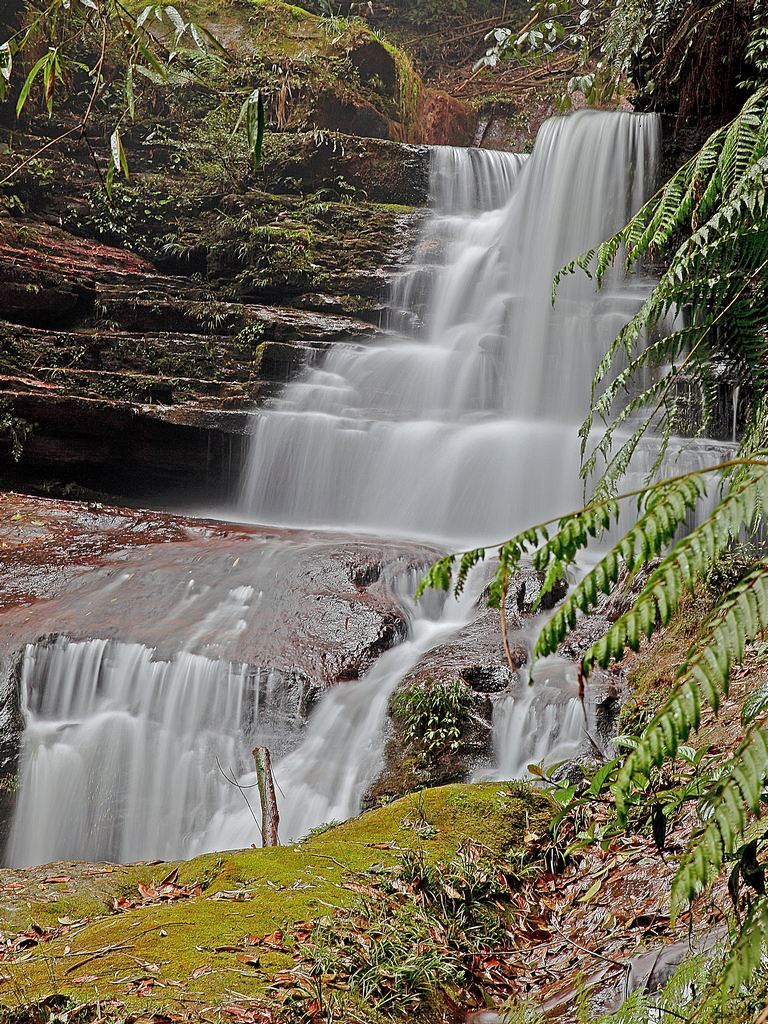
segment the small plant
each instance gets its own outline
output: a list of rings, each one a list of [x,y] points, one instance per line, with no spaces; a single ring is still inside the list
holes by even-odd
[[[104,185],[93,189],[86,195],[85,209],[69,217],[69,225],[76,230],[95,237],[113,245],[125,246],[142,255],[152,257],[169,251],[167,236],[167,219],[177,213],[177,201],[168,194],[141,186],[115,183],[108,194]]]
[[[397,692],[390,703],[394,717],[402,724],[407,742],[421,745],[424,760],[432,760],[448,751],[456,751],[460,748],[463,729],[467,721],[472,701],[470,688],[460,679],[442,683],[430,679],[425,685],[413,684]]]
[[[236,337],[237,342],[248,348],[255,348],[261,343],[265,330],[265,324],[261,321],[251,321],[245,325]]]
[[[309,830],[305,836],[303,836],[300,842],[304,842],[324,834],[341,824],[339,820],[334,819],[320,824]]]
[[[2,399],[0,403],[0,438],[10,439],[11,455],[15,462],[19,461],[23,452],[25,443],[33,429],[33,424],[21,417],[14,415],[13,406],[8,400]]]
[[[431,863],[420,849],[404,851],[398,864],[356,876],[353,887],[356,896],[352,904],[318,920],[296,948],[292,970],[283,974],[273,989],[292,1021],[357,1021],[356,1010],[365,1007],[365,1021],[382,1019],[423,1019],[423,1011],[435,1011],[445,1000],[454,1001],[458,992],[476,998],[483,986],[481,968],[475,973],[483,951],[506,942],[513,924],[506,920],[505,911],[528,871],[493,857],[485,848],[466,840],[448,862]]]
[[[418,795],[414,816],[409,816],[404,819],[402,823],[402,827],[413,830],[420,839],[427,840],[434,838],[439,831],[429,819],[427,813],[425,795],[422,789]]]

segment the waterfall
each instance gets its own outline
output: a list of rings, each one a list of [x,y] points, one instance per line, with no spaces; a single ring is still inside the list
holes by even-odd
[[[246,847],[259,842],[259,810],[252,756],[254,745],[267,745],[275,753],[288,750],[275,764],[283,842],[299,839],[315,826],[354,815],[380,770],[385,739],[384,725],[391,693],[423,654],[452,635],[476,613],[481,580],[476,579],[458,602],[436,596],[416,604],[412,600],[418,574],[403,574],[399,594],[411,617],[409,639],[381,655],[361,682],[333,687],[319,703],[302,737],[294,706],[285,702],[285,692],[270,675],[239,664],[181,651],[166,661],[145,645],[108,640],[73,641],[63,638],[26,647],[20,676],[26,726],[21,749],[18,802],[5,860],[18,867],[65,859],[125,862],[141,859],[181,859],[216,850]],[[542,689],[523,686],[519,695],[503,697],[495,710],[498,767],[482,777],[509,778],[525,775],[528,763],[575,755],[583,740],[583,723],[573,681],[551,681]]]
[[[266,672],[181,651],[170,660],[155,660],[153,650],[140,644],[101,640],[74,642],[59,637],[55,642],[28,646],[23,657],[21,684],[26,727],[21,750],[18,804],[7,853],[12,864],[35,864],[62,858],[126,861],[149,857],[170,858],[183,856],[206,831],[214,814],[231,796],[232,787],[217,766],[240,775],[252,767],[251,748],[259,742],[279,751],[295,723],[293,708],[285,705],[285,690]]]
[[[386,340],[335,346],[253,418],[252,435],[239,512],[261,522],[430,537],[454,546],[509,536],[517,528],[580,504],[578,427],[589,397],[592,372],[609,342],[646,296],[651,282],[611,270],[601,291],[582,273],[565,279],[552,306],[551,279],[563,264],[621,227],[655,183],[660,124],[654,115],[584,112],[545,123],[530,156],[441,147],[432,150],[432,209],[426,218],[415,259],[393,285]],[[411,619],[408,639],[380,657],[361,681],[336,687],[323,696],[303,732],[289,708],[278,723],[265,716],[264,679],[246,665],[226,660],[226,644],[214,642],[224,627],[251,628],[242,613],[214,606],[205,621],[203,654],[184,650],[160,659],[153,647],[109,641],[57,641],[27,649],[22,674],[27,727],[23,742],[18,807],[11,836],[10,859],[20,865],[64,857],[95,858],[179,857],[256,842],[256,827],[242,794],[253,803],[255,789],[239,790],[225,780],[216,763],[234,771],[244,787],[252,785],[250,748],[265,740],[281,753],[276,765],[284,842],[325,821],[354,815],[380,768],[389,696],[424,653],[450,637],[477,612],[470,587],[461,601],[413,606],[411,579],[401,595]],[[584,739],[573,678],[554,660],[536,687],[497,700],[494,723],[497,777],[524,775],[529,762],[574,755]],[[199,649],[202,635],[177,641]],[[232,592],[247,605],[246,587]]]
[[[418,535],[462,545],[497,538],[580,502],[578,425],[586,409],[594,367],[613,337],[646,296],[649,283],[612,270],[600,292],[582,272],[563,280],[555,307],[551,302],[552,277],[566,262],[620,228],[654,184],[659,145],[659,122],[657,116],[586,111],[546,121],[528,160],[509,154],[438,148],[433,151],[432,177],[435,205],[425,227],[414,266],[393,289],[392,304],[404,326],[389,342],[335,346],[318,369],[309,369],[270,406],[255,413],[241,502],[241,513],[260,521]]]

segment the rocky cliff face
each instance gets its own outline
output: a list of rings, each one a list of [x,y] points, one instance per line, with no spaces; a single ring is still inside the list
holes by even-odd
[[[284,287],[283,305],[272,305],[278,286],[274,281],[258,282],[246,240],[238,243],[238,228],[225,221],[197,239],[198,257],[206,265],[205,277],[165,273],[135,253],[37,221],[21,225],[0,221],[0,277],[6,297],[0,329],[0,400],[27,434],[19,461],[13,459],[13,433],[0,437],[0,473],[7,483],[64,494],[97,493],[161,500],[196,493],[225,499],[235,485],[247,426],[246,410],[262,400],[331,345],[375,338],[388,278],[406,254],[416,217],[405,208],[364,205],[349,213],[346,271],[332,276],[333,253],[344,230],[274,228],[279,240],[305,229],[306,240],[292,243],[291,258],[307,267],[305,274]],[[238,208],[251,212],[264,206],[239,196]],[[274,276],[269,245],[280,247],[283,241],[270,241],[263,254]]]
[[[107,194],[103,186],[111,113],[108,103],[97,103],[90,122],[96,167],[78,135],[38,157],[39,133],[65,128],[71,112],[57,101],[54,119],[41,118],[28,103],[10,149],[0,153],[0,168],[23,166],[0,192],[0,279],[6,300],[0,313],[0,415],[9,429],[0,430],[0,478],[13,485],[58,494],[100,494],[162,501],[193,490],[225,498],[237,475],[245,428],[244,410],[263,400],[328,346],[375,337],[391,276],[409,252],[420,208],[427,200],[428,153],[414,142],[467,143],[474,129],[473,115],[460,103],[425,86],[406,53],[379,36],[360,18],[326,18],[276,0],[258,0],[222,7],[192,0],[184,14],[211,32],[226,50],[209,91],[181,83],[136,106],[136,119],[123,129],[132,174]],[[262,166],[253,172],[241,132],[232,135],[244,89],[256,84],[266,97],[268,126]],[[1,119],[14,122],[8,102]]]

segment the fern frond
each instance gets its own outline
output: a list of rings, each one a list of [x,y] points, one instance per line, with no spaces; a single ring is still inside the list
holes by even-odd
[[[768,900],[763,899],[756,902],[746,920],[741,927],[739,937],[730,952],[724,973],[724,987],[726,991],[736,989],[747,982],[756,970],[761,966],[768,951]]]
[[[681,859],[672,885],[671,904],[673,921],[682,908],[716,878],[725,860],[733,855],[742,841],[748,820],[747,811],[757,814],[760,810],[761,796],[768,771],[768,729],[755,727],[749,731],[733,756],[724,763],[722,775],[709,788],[702,802],[707,814],[706,824],[701,831],[693,836],[688,849]]]
[[[619,233],[570,263],[555,279],[555,288],[564,274],[584,270],[601,285],[609,269],[620,258],[627,272],[644,259],[668,253],[668,266],[641,306],[610,343],[593,376],[590,407],[581,428],[582,474],[586,480],[599,471],[593,495],[600,498],[614,492],[622,475],[626,473],[641,439],[652,429],[664,439],[672,433],[676,411],[675,391],[682,373],[700,388],[700,431],[704,433],[711,419],[717,380],[723,377],[746,384],[744,402],[756,401],[768,375],[768,271],[768,86],[763,85],[749,98],[734,121],[713,133],[702,147],[632,219]],[[668,367],[650,385],[638,376],[650,364]],[[616,453],[610,454],[619,427],[630,429]],[[596,422],[603,423],[601,438],[591,441]],[[617,396],[627,394],[629,400],[614,412]],[[682,316],[686,323],[669,326],[669,316]]]
[[[601,594],[608,594],[625,568],[631,574],[646,565],[666,548],[690,510],[695,507],[707,491],[703,476],[693,475],[650,493],[644,513],[632,527],[584,577],[539,633],[533,652],[538,657],[553,653],[575,624],[579,612],[588,612],[598,603]],[[638,648],[641,635],[651,636],[656,622],[656,609],[647,603],[636,616],[632,616],[624,636],[625,641],[634,649]]]
[[[649,621],[663,625],[667,623],[684,589],[692,589],[696,582],[703,577],[713,562],[742,529],[753,530],[768,497],[768,471],[763,465],[753,467],[750,475],[726,493],[713,510],[698,526],[676,543],[652,574],[630,610],[614,622],[603,637],[586,651],[582,660],[582,669],[587,676],[596,663],[605,668],[613,659],[619,659]],[[667,522],[663,519],[649,529],[664,530]],[[647,538],[647,552],[652,550],[651,541]]]
[[[722,696],[728,692],[730,672],[733,664],[744,657],[744,644],[768,627],[768,561],[764,561],[726,594],[704,623],[688,651],[678,673],[673,692],[645,729],[636,746],[629,754],[618,773],[613,788],[619,821],[625,821],[633,790],[644,785],[654,767],[674,756],[700,724],[702,704],[705,700],[717,713]],[[628,616],[636,616],[637,601]]]

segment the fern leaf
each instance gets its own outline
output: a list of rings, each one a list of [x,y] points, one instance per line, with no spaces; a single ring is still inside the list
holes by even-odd
[[[707,619],[689,649],[681,666],[671,695],[646,728],[619,771],[613,787],[619,821],[625,821],[633,789],[644,784],[653,767],[661,765],[666,758],[673,757],[700,723],[702,705],[705,700],[717,712],[722,696],[728,692],[729,676],[732,665],[743,657],[744,644],[768,626],[768,561],[762,563],[726,594]],[[649,614],[649,606],[638,599],[628,615]],[[687,564],[684,571],[690,580],[693,576],[693,566]]]

